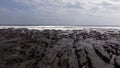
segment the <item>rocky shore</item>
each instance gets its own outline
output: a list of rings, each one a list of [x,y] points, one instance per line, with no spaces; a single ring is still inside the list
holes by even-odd
[[[100,32],[96,30],[90,30],[89,32],[85,30],[68,30],[64,31],[60,30],[45,30],[41,31],[37,30],[31,30],[23,28],[19,29],[10,28],[8,29],[0,29],[0,68],[120,68],[120,34],[119,32],[109,31],[109,30],[103,33]]]

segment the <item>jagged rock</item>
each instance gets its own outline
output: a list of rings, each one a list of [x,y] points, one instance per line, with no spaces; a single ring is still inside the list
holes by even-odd
[[[5,64],[0,64],[0,68],[6,68]]]
[[[99,45],[100,44],[92,46],[94,47],[94,49],[97,55],[101,58],[102,60],[108,63],[110,62],[110,57],[109,54],[107,52],[103,50],[103,48],[102,45]],[[99,45],[99,46],[98,45]]]
[[[87,54],[87,59],[89,64],[88,65],[89,67],[94,68],[114,68],[114,66],[103,61],[95,52],[93,47],[86,47],[85,50]],[[91,46],[90,44],[89,46]]]
[[[120,41],[120,35],[113,31],[112,32],[102,32],[102,33],[96,30],[73,30],[61,31],[63,30],[42,30],[44,31],[35,30],[21,29],[17,29],[11,28],[9,29],[0,29],[0,68],[120,68]]]
[[[120,56],[117,56],[115,59],[116,68],[120,68]]]

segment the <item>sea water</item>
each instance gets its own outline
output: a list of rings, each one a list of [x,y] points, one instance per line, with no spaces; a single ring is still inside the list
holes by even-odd
[[[85,30],[90,29],[103,29],[116,30],[120,30],[120,27],[112,26],[113,27],[109,26],[0,26],[0,29],[15,28],[23,28],[32,29],[43,30],[47,29],[50,30],[54,30],[52,29],[57,30],[76,30],[87,29]]]
[[[103,34],[104,34],[104,33],[109,31],[110,32],[116,33],[120,33],[120,27],[116,26],[0,26],[0,29],[4,29],[13,28],[17,28],[15,29],[20,28],[26,28],[32,30],[64,30],[62,31],[66,30],[64,31],[69,30],[84,30],[88,32],[90,32],[92,30],[98,31],[99,32]]]

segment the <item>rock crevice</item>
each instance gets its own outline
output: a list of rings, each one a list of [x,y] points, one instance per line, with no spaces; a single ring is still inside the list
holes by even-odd
[[[113,31],[113,33],[108,33],[110,32],[106,30],[106,32],[102,33],[99,32],[101,31],[91,30],[88,31],[84,30],[71,30],[67,31],[57,30],[45,30],[41,31],[37,30],[19,29],[12,29],[8,28],[10,29],[0,29],[0,68],[120,68],[120,34]]]

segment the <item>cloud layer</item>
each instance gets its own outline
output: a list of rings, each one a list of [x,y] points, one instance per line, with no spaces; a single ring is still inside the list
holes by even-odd
[[[105,24],[104,22],[111,22],[106,24],[114,24],[114,22],[116,22],[115,24],[119,24],[120,12],[120,1],[118,0],[10,0],[3,0],[5,1],[0,1],[0,18],[1,22],[9,22],[11,19],[12,21],[10,22],[16,23],[16,22],[19,23],[21,22],[22,24],[26,23],[27,24],[62,24],[89,24],[87,25],[94,24]],[[99,19],[101,22],[98,22]],[[101,23],[102,21],[104,23]],[[96,23],[97,22],[99,23]]]

